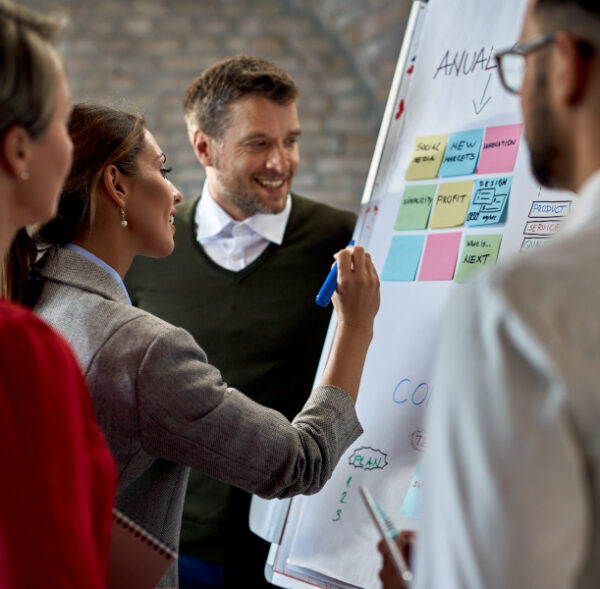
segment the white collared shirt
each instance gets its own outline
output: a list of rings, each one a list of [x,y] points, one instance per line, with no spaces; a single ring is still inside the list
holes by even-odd
[[[208,183],[205,182],[200,202],[196,210],[195,216],[196,238],[208,256],[217,264],[231,271],[240,271],[257,259],[271,243],[281,245],[291,210],[291,198],[288,194],[284,210],[276,214],[267,214],[257,213],[242,221],[236,221],[218,205],[209,192]]]

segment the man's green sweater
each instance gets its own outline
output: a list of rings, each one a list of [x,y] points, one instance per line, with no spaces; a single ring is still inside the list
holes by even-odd
[[[291,420],[301,408],[311,390],[332,308],[323,309],[315,304],[315,297],[333,262],[333,254],[347,245],[357,218],[353,213],[340,210],[293,195],[291,213],[281,245],[270,244],[256,260],[241,271],[230,271],[216,264],[204,252],[195,237],[194,217],[198,199],[182,203],[177,210],[174,254],[162,260],[138,258],[126,278],[126,284],[134,304],[190,332],[208,355],[209,362],[219,368],[226,382],[260,403],[278,410]],[[213,562],[225,563],[225,584],[230,587],[259,586],[268,546],[248,531],[249,494],[224,484],[196,471],[192,471],[184,511],[180,550],[182,554]]]

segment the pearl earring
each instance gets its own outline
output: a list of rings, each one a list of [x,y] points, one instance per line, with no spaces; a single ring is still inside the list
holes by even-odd
[[[20,173],[20,179],[24,181],[26,181],[29,179],[29,175],[28,171],[25,170]]]
[[[121,206],[120,209],[122,219],[120,223],[120,225],[124,228],[128,227],[128,223],[125,217],[125,212],[123,208]]]

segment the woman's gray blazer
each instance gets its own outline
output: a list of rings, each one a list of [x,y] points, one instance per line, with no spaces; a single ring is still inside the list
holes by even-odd
[[[259,405],[225,383],[217,369],[209,364],[204,352],[187,332],[127,303],[123,290],[114,278],[100,267],[73,251],[60,248],[40,270],[45,282],[35,311],[66,336],[78,357],[91,391],[97,420],[105,435],[116,460],[119,472],[117,507],[170,545],[178,546],[181,519],[189,465],[227,483],[268,498],[315,493],[324,485],[343,452],[362,432],[350,397],[342,390],[334,386],[317,387],[292,424],[279,413]],[[173,565],[161,585],[176,586],[176,569]]]

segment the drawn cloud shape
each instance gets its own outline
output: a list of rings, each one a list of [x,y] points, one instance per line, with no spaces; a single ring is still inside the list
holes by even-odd
[[[354,467],[366,470],[379,469],[383,469],[388,464],[387,459],[387,454],[380,450],[369,447],[360,447],[362,448],[355,449],[349,459],[349,464]]]

